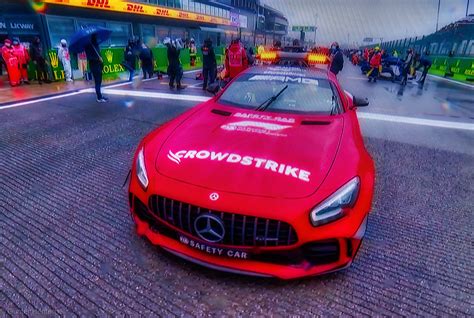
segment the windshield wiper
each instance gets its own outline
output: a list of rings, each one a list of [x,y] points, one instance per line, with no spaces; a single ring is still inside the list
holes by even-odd
[[[281,89],[277,94],[272,96],[259,105],[255,110],[260,111],[265,111],[271,104],[272,103],[288,88],[288,85],[287,85]]]
[[[333,105],[331,109],[330,115],[331,117],[336,109],[337,103],[335,101],[335,97],[333,94],[332,99],[332,101]]]

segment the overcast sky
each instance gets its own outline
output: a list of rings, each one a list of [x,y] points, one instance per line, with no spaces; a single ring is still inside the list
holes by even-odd
[[[318,30],[316,36],[319,43],[326,44],[335,40],[344,43],[362,42],[364,37],[383,37],[383,41],[403,38],[410,36],[419,36],[429,34],[435,31],[438,0],[261,0],[261,2],[269,5],[283,12],[289,20],[290,25],[318,25]],[[467,0],[441,0],[439,28],[465,16]],[[470,0],[469,14],[474,13],[474,0]],[[313,40],[313,33],[307,33],[305,38]],[[290,36],[299,38],[299,33],[290,32]]]

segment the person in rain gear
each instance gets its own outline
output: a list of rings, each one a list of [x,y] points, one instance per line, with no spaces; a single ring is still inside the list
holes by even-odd
[[[414,58],[414,54],[413,49],[409,48],[407,51],[405,59],[404,58],[403,63],[402,78],[401,85],[405,86],[407,83],[408,77],[410,73],[411,68],[413,63]]]
[[[42,84],[42,82],[48,83],[52,83],[51,82],[48,77],[47,62],[43,54],[43,51],[40,38],[39,37],[35,37],[32,44],[30,48],[30,55],[31,59],[36,66],[37,69],[38,79],[39,84]]]
[[[248,63],[247,54],[244,48],[239,39],[234,39],[229,47],[226,52],[225,61],[226,77],[231,80],[248,67]]]
[[[28,51],[20,42],[19,38],[15,37],[14,39],[13,37],[13,46],[14,54],[17,58],[18,60],[21,77],[21,81],[25,84],[30,84],[28,78],[28,63],[30,59],[30,57]]]
[[[330,71],[335,75],[337,75],[343,68],[344,61],[343,56],[343,54],[337,42],[333,42],[331,46],[331,58]]]
[[[363,59],[367,62],[369,62],[369,52],[368,48],[365,48],[363,54]]]
[[[191,37],[189,46],[190,58],[190,66],[195,66],[196,62],[197,54],[197,50],[194,38],[192,38]]]
[[[58,57],[61,62],[62,63],[65,75],[65,80],[68,82],[72,82],[72,70],[71,66],[70,55],[66,39],[62,39],[58,48]]]
[[[415,57],[415,70],[417,70],[423,67],[422,75],[418,81],[418,83],[422,88],[423,86],[428,72],[431,67],[432,63],[428,58],[429,52],[427,52],[422,56],[419,55],[421,54],[416,54]]]
[[[201,49],[203,57],[203,90],[207,90],[207,85],[214,83],[216,75],[217,69],[217,65],[215,53],[213,48],[211,39],[209,38],[204,41],[204,44]]]
[[[6,64],[8,77],[11,86],[15,86],[20,85],[21,81],[21,77],[20,72],[18,60],[14,53],[14,51],[11,40],[8,38],[4,40],[4,45],[1,49],[1,53],[2,57]]]
[[[382,57],[381,56],[380,47],[376,46],[374,52],[370,58],[369,65],[370,63],[370,69],[367,74],[369,83],[373,80],[375,83],[376,81],[380,71]]]
[[[153,59],[153,53],[151,49],[144,43],[142,43],[142,46],[140,51],[139,56],[141,63],[143,74],[143,79],[150,78],[154,77],[153,76],[153,70],[154,66]]]
[[[186,87],[181,84],[181,80],[183,75],[183,71],[181,63],[179,58],[180,52],[183,47],[182,43],[180,39],[173,41],[169,38],[165,38],[163,42],[167,48],[168,68],[167,72],[169,76],[169,86],[172,90],[175,86],[176,81],[176,89],[183,89]]]
[[[103,96],[101,92],[102,78],[103,60],[100,54],[100,50],[99,45],[96,34],[92,34],[91,38],[91,42],[85,47],[85,52],[89,63],[89,67],[92,73],[94,79],[95,85],[95,90],[97,98],[97,103],[104,103],[109,100]]]
[[[124,56],[125,63],[123,63],[129,72],[129,81],[132,81],[133,79],[136,68],[136,62],[137,58],[136,53],[136,43],[133,39],[129,39],[127,45],[125,49]]]

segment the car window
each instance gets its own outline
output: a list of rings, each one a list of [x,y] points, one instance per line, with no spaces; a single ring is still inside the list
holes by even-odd
[[[288,85],[287,89],[266,109],[269,111],[297,113],[320,114],[327,115],[341,112],[340,102],[336,92],[327,79],[313,78],[298,75],[294,76],[287,75],[267,74],[244,74],[238,78],[224,91],[219,100],[222,103],[241,107],[254,109],[273,96],[279,93],[284,87]]]

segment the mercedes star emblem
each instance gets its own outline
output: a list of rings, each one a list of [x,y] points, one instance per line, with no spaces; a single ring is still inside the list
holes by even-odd
[[[225,229],[223,221],[218,217],[211,214],[202,214],[195,219],[194,226],[196,232],[198,236],[204,240],[212,243],[216,243],[222,241],[225,235]]]
[[[219,194],[215,192],[211,193],[209,196],[210,200],[215,201],[219,199]]]

